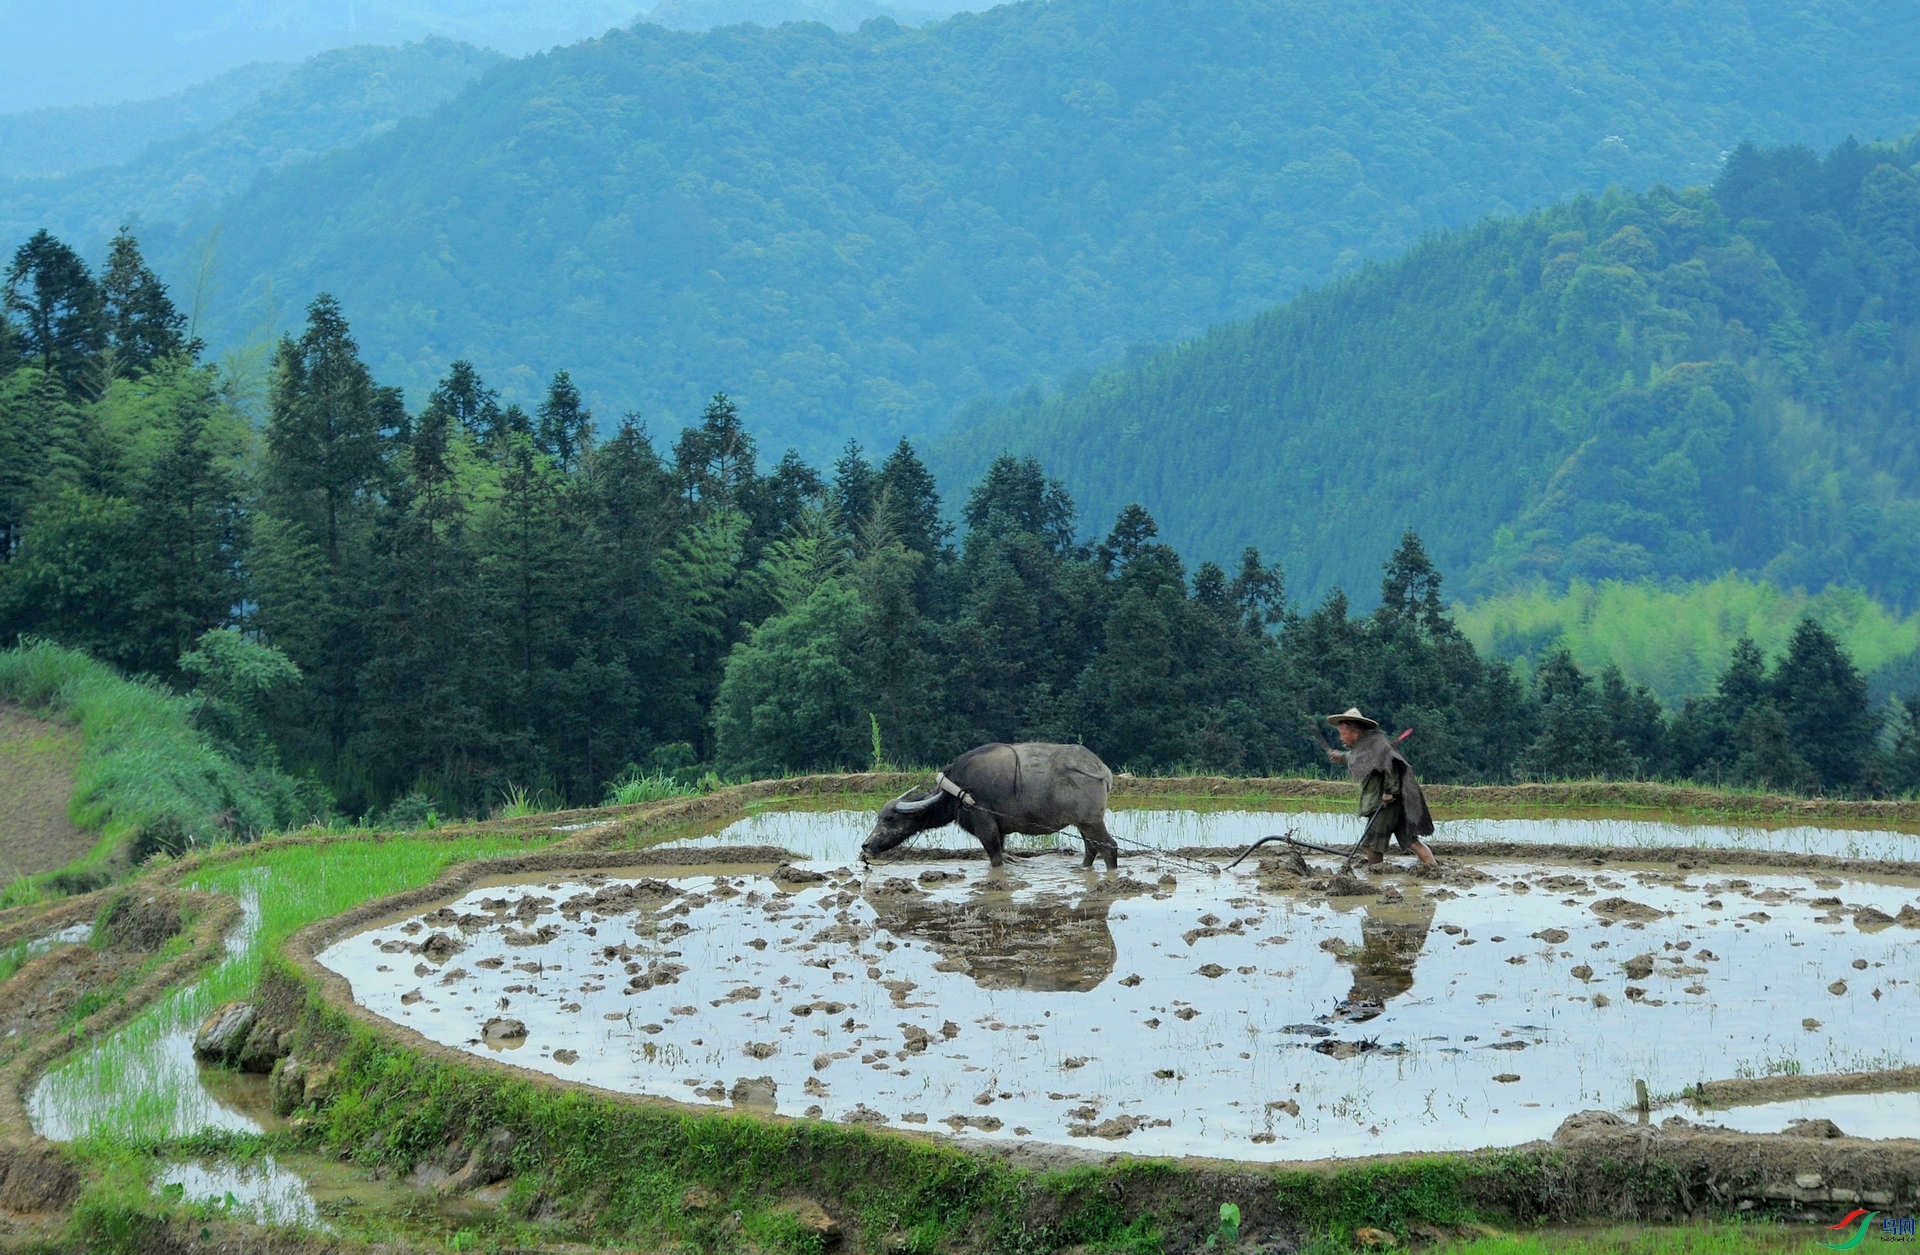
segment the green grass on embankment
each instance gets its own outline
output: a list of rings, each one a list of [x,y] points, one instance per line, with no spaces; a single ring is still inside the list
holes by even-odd
[[[1672,1228],[1621,1227],[1608,1230],[1545,1231],[1483,1238],[1433,1247],[1434,1255],[1765,1255],[1769,1253],[1818,1251],[1820,1243],[1837,1236],[1815,1226],[1786,1224],[1725,1222],[1720,1224]]]
[[[0,908],[36,900],[67,887],[95,887],[106,880],[104,869],[117,858],[136,859],[158,849],[177,850],[210,843],[233,834],[252,834],[304,818],[298,784],[270,766],[249,768],[224,755],[192,722],[193,703],[155,683],[130,680],[86,654],[40,640],[0,652],[0,699],[78,727],[84,739],[69,814],[76,826],[100,837],[91,850],[70,868],[43,876],[17,879],[0,891]]]
[[[192,1030],[221,1003],[250,996],[257,988],[267,958],[293,931],[366,902],[425,885],[454,863],[541,848],[562,834],[490,834],[413,839],[377,837],[312,841],[296,839],[215,854],[203,865],[175,869],[169,878],[182,887],[231,896],[257,911],[257,924],[242,926],[230,940],[232,950],[197,981],[174,989],[87,1052],[71,1055],[53,1070],[53,1081],[98,1097],[87,1113],[95,1138],[104,1144],[153,1142],[156,1131],[174,1126],[174,1113],[191,1107],[199,1095],[177,1093],[166,1078],[175,1074],[148,1063],[169,1035]]]

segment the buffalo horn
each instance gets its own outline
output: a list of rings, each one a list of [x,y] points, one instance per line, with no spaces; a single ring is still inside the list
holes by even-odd
[[[935,790],[926,797],[911,801],[905,800],[905,794],[896,803],[897,811],[902,814],[913,814],[925,810],[937,801],[942,795],[940,791]]]

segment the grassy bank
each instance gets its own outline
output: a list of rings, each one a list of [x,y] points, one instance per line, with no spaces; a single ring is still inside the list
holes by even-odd
[[[112,867],[158,850],[180,850],[239,835],[253,834],[302,818],[297,784],[275,769],[243,766],[225,755],[193,724],[193,703],[156,684],[131,680],[82,653],[42,641],[0,652],[0,699],[77,727],[84,739],[69,813],[76,826],[99,837],[87,855],[60,872],[13,880],[0,894],[0,906],[9,906],[54,892],[96,887],[110,879]]]
[[[168,1066],[169,1054],[216,1006],[254,993],[264,965],[277,946],[298,929],[362,903],[429,883],[452,863],[538,848],[557,836],[487,834],[406,840],[374,837],[320,842],[289,841],[214,859],[209,867],[185,869],[173,879],[181,886],[235,898],[243,905],[243,922],[228,939],[228,954],[200,980],[172,991],[111,1036],[53,1069],[44,1082],[45,1101],[56,1108],[85,1109],[85,1119],[103,1150],[117,1143],[143,1143],[204,1126],[210,1101],[190,1069]]]

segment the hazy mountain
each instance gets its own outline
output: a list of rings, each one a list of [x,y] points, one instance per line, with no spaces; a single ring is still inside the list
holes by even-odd
[[[873,18],[886,18],[904,24],[915,25],[957,12],[963,7],[978,8],[982,5],[963,6],[944,0],[890,6],[870,0],[660,0],[645,16],[645,20],[671,29],[697,31],[745,23],[772,27],[788,22],[818,22],[846,32]]]
[[[1370,602],[1383,552],[1412,527],[1459,592],[1581,580],[1699,579],[1738,569],[1784,587],[1859,586],[1904,610],[1920,605],[1920,447],[1913,439],[1920,361],[1920,138],[1891,147],[1842,146],[1823,158],[1804,148],[1736,151],[1710,190],[1612,193],[1430,239],[1408,255],[1055,396],[977,415],[957,428],[937,463],[944,482],[964,481],[1002,448],[1032,454],[1065,482],[1096,532],[1127,502],[1143,503],[1173,545],[1194,558],[1230,559],[1250,544],[1284,566],[1293,592],[1310,600],[1337,583]]]
[[[76,106],[42,109],[0,117],[0,177],[46,177],[130,162],[150,147],[226,121],[295,71],[292,64],[261,62],[231,70],[207,82],[162,98],[112,105]]]
[[[632,409],[664,426],[685,422],[717,388],[735,394],[774,449],[791,440],[818,456],[857,432],[873,446],[925,429],[963,403],[1119,359],[1130,345],[1189,335],[1417,241],[1427,231],[1613,184],[1706,180],[1742,136],[1821,141],[1903,133],[1920,119],[1920,6],[1879,2],[1755,0],[1709,7],[1647,3],[1467,3],[1358,7],[1327,0],[1233,0],[1196,11],[1172,0],[1055,0],[959,16],[916,31],[878,20],[849,35],[811,24],[682,34],[647,25],[503,66],[446,106],[336,156],[268,178],[195,222],[189,240],[220,226],[224,273],[284,293],[336,292],[376,372],[419,395],[460,356],[513,399],[535,400],[554,371],[568,368],[602,416]],[[174,249],[166,273],[190,274],[194,253]]]
[[[327,50],[370,44],[394,45],[436,37],[468,42],[517,56],[599,34],[633,20],[644,5],[634,0],[61,0],[57,3],[0,0],[0,48],[7,49],[7,73],[0,77],[0,114],[50,107],[135,101],[177,92],[253,61],[296,61]]]
[[[161,247],[174,238],[171,226],[199,209],[204,212],[266,173],[283,169],[380,134],[403,118],[432,110],[501,59],[495,54],[442,39],[395,48],[363,47],[326,53],[283,71],[237,109],[210,124],[150,145],[125,164],[56,177],[0,179],[0,240],[16,243],[42,226],[88,252],[97,251],[121,223],[135,223],[148,248]],[[149,117],[152,108],[122,106],[97,110],[47,111],[53,115]],[[18,122],[49,115],[29,114]]]

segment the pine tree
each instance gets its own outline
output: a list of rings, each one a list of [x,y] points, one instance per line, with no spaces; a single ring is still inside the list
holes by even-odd
[[[1772,679],[1773,695],[1795,753],[1806,762],[1818,784],[1826,790],[1848,791],[1860,784],[1865,763],[1873,753],[1873,727],[1867,704],[1867,686],[1836,639],[1814,620],[1806,617],[1798,626]]]
[[[1385,565],[1381,589],[1381,601],[1375,616],[1385,623],[1406,622],[1435,639],[1452,635],[1456,630],[1441,599],[1442,577],[1429,558],[1418,535],[1410,530],[1405,532],[1395,553]]]
[[[82,259],[43,228],[17,249],[0,290],[0,304],[9,318],[17,320],[18,352],[60,382],[70,396],[93,399],[105,390],[99,365],[108,342],[108,330],[101,292]]]
[[[175,308],[164,287],[145,262],[135,239],[124,225],[112,241],[108,263],[100,283],[114,375],[125,378],[143,375],[168,358],[196,356],[202,346],[198,340],[189,340],[185,333],[186,318]]]
[[[421,420],[404,455],[404,474],[384,507],[376,548],[379,591],[369,655],[359,674],[364,712],[354,743],[371,771],[375,793],[386,799],[423,786],[444,800],[474,807],[484,801],[482,781],[491,765],[491,739],[481,698],[492,619],[473,612],[479,567],[469,526],[471,510],[460,464],[471,461],[470,436],[453,411],[433,407]]]
[[[270,388],[261,518],[262,553],[255,555],[261,593],[256,618],[271,643],[284,650],[308,678],[297,694],[290,759],[313,766],[330,781],[343,804],[356,809],[367,804],[361,771],[341,757],[359,721],[358,672],[367,655],[368,606],[375,590],[369,570],[374,494],[386,475],[387,432],[403,414],[394,390],[375,387],[336,301],[323,294],[309,305],[307,326],[298,340],[284,337],[277,351]]]
[[[1242,624],[1251,634],[1264,635],[1272,628],[1284,621],[1287,613],[1284,574],[1278,566],[1269,567],[1264,564],[1258,548],[1250,546],[1243,550],[1240,567],[1229,589],[1229,595],[1240,613]]]
[[[1110,533],[1094,550],[1095,559],[1104,574],[1111,575],[1124,568],[1143,553],[1158,534],[1158,525],[1144,508],[1137,503],[1130,503],[1121,510]]]
[[[298,341],[283,337],[274,365],[266,439],[268,501],[274,512],[304,525],[335,566],[341,562],[345,516],[359,506],[381,469],[383,423],[391,417],[392,406],[383,404],[336,301],[324,293],[309,305],[307,327]]]
[[[168,442],[134,489],[133,500],[139,519],[138,561],[144,574],[136,605],[146,645],[141,649],[140,669],[153,673],[168,673],[206,632],[229,625],[244,598],[241,574],[246,542],[245,487],[228,454],[218,446],[211,420],[217,404],[209,373],[194,370],[182,384],[198,381],[197,395],[183,395],[171,414]]]
[[[489,450],[497,448],[506,435],[505,414],[499,404],[497,391],[485,386],[471,362],[457,359],[449,368],[447,376],[436,386],[429,398],[428,412],[443,414],[458,423],[477,448]]]
[[[980,482],[971,491],[961,517],[970,531],[985,534],[1013,530],[1036,536],[1055,553],[1064,557],[1073,547],[1075,507],[1063,484],[1046,476],[1037,459],[1004,454],[994,460]]]
[[[536,410],[537,420],[535,431],[537,447],[547,454],[562,473],[570,472],[592,443],[592,414],[582,403],[581,395],[566,370],[555,374],[545,398]]]
[[[829,490],[830,498],[840,519],[851,535],[857,532],[870,515],[879,491],[876,472],[856,440],[849,439],[833,466]]]
[[[709,402],[697,427],[685,429],[674,445],[675,472],[690,511],[704,517],[718,511],[743,509],[755,475],[756,443],[743,426],[736,407],[724,393],[717,393]]]
[[[942,519],[941,502],[933,477],[907,440],[903,437],[879,468],[878,491],[886,496],[895,531],[908,549],[926,556],[930,560],[922,569],[930,572],[934,563],[950,556],[949,543],[953,528]]]

